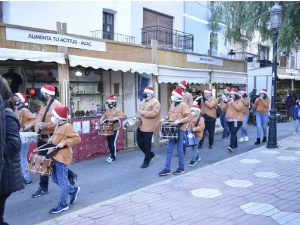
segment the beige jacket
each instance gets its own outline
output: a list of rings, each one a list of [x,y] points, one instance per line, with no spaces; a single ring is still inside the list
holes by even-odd
[[[142,122],[141,127],[140,125],[140,130],[144,132],[159,132],[160,130],[161,124],[161,120],[160,116],[161,108],[160,104],[158,100],[154,98],[153,98],[148,101],[144,100],[140,103],[138,111],[139,116]]]
[[[195,133],[199,140],[201,140],[203,136],[204,128],[205,130],[205,125],[204,118],[202,117],[200,117],[199,124],[196,124],[196,123],[198,119],[199,118],[191,117],[191,119],[188,124],[188,129],[192,129]]]
[[[250,98],[248,97],[246,97],[242,99],[244,104],[244,108],[243,113],[247,115],[249,115],[250,111],[249,109],[250,103]]]
[[[47,138],[44,138],[43,141],[47,142],[49,138],[53,133],[56,126],[57,125],[51,122],[52,110],[53,109],[59,106],[61,106],[61,104],[58,100],[54,100],[47,113],[45,121],[46,125],[45,130],[44,128],[41,132],[41,135],[46,135],[50,136]],[[41,107],[39,112],[35,121],[35,132],[38,133],[40,126],[40,122],[42,122],[43,117],[47,107],[47,105]]]
[[[201,103],[201,115],[206,115],[216,119],[217,117],[216,112],[216,108],[218,104],[218,100],[212,96],[207,100],[206,99],[205,104],[203,100]]]
[[[21,110],[16,110],[16,114],[18,119],[20,123],[20,128],[23,129],[24,129],[26,125],[30,130],[35,124],[35,119],[36,119],[34,115],[33,115],[29,109],[24,107],[25,108],[19,109]]]
[[[73,146],[80,143],[81,142],[81,138],[78,133],[74,130],[73,126],[69,123],[65,123],[61,125],[59,124],[58,124],[55,129],[53,134],[51,137],[52,144],[56,145],[60,144],[64,144],[64,148],[58,151],[58,152],[53,158],[53,159],[66,165],[70,165],[72,163],[72,159],[73,155],[72,146]],[[53,150],[49,150],[48,153],[49,153]]]
[[[220,106],[222,112],[226,112],[226,109],[224,107],[226,104],[222,98],[223,97],[219,97],[218,99],[218,103]]]
[[[257,112],[263,113],[267,113],[269,110],[270,103],[270,99],[269,98],[263,99],[261,99],[260,97],[256,99],[254,103],[254,108],[255,108]]]
[[[122,110],[118,108],[114,108],[112,109],[107,109],[102,118],[103,120],[114,121],[119,120],[119,121],[113,124],[113,130],[117,130],[121,128],[121,121],[125,120],[127,117],[122,111]]]
[[[188,93],[190,92],[185,92],[183,96],[183,100],[186,104],[187,103],[188,106],[191,107],[193,106],[193,99],[192,94]]]
[[[169,121],[176,122],[174,121],[179,120],[180,123],[182,123],[182,125],[179,130],[186,131],[188,124],[189,121],[191,117],[191,113],[190,108],[186,103],[182,101],[175,107],[174,103],[172,103],[169,109],[168,115],[169,119]]]
[[[230,104],[231,103],[224,104],[224,108],[226,111],[226,117],[228,121],[236,120],[239,121],[243,121],[243,117],[244,113],[243,114],[244,108],[243,100],[241,99],[237,99],[239,100],[236,100]]]

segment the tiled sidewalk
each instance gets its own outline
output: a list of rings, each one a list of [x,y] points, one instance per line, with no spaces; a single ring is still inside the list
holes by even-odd
[[[134,224],[139,225],[147,224],[152,225],[194,225],[199,224],[208,225],[231,225],[235,224],[250,225],[262,225],[277,224],[300,225],[300,135],[294,135],[279,142],[279,148],[271,150],[261,147],[251,151],[185,174],[110,200],[86,208],[43,223],[41,224],[66,224],[75,225],[79,224],[120,225]]]

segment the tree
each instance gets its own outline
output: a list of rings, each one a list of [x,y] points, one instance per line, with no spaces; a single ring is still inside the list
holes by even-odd
[[[230,2],[211,2],[211,12],[210,27],[213,32],[218,29],[218,24],[222,23],[226,25],[225,34],[226,40],[231,41],[240,41],[243,37],[249,40],[253,39],[255,32],[258,32],[263,42],[272,40],[273,32],[269,28],[269,10],[274,4],[274,2],[267,2],[263,1],[257,2],[239,2],[234,1]],[[284,15],[280,30],[279,29],[278,44],[280,51],[290,53],[292,49],[299,48],[300,46],[300,1],[296,2],[286,2],[282,3],[284,11]]]

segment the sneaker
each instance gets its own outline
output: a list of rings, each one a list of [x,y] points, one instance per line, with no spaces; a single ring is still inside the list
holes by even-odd
[[[69,209],[69,206],[66,204],[64,204],[60,203],[59,205],[53,208],[49,211],[51,214],[55,214],[65,211]]]
[[[41,188],[43,187],[39,187],[39,188],[33,195],[32,193],[32,198],[36,198],[41,196],[44,195],[48,194],[48,190],[46,189]]]
[[[213,145],[209,145],[208,149],[212,149],[211,150],[213,149]]]
[[[23,179],[23,183],[26,185],[31,184],[33,182],[31,180],[27,180]]]
[[[263,143],[267,142],[267,138],[265,137],[263,137],[262,141]]]
[[[72,205],[76,202],[78,195],[80,191],[80,187],[73,187],[75,188],[75,192],[73,193],[71,193],[69,194],[71,199],[70,200],[70,205]]]
[[[142,165],[139,167],[143,168],[147,168],[149,166],[149,162],[144,161]]]
[[[185,173],[185,170],[183,169],[178,168],[177,170],[172,173],[175,175],[180,175]]]
[[[106,160],[107,163],[111,164],[115,162],[117,160],[112,158],[113,157],[108,157]]]
[[[191,160],[190,164],[187,166],[192,167],[196,165],[197,165],[197,163],[202,159],[199,157],[197,157],[195,161]]]
[[[238,149],[238,147],[236,147],[232,148],[233,151],[237,151]]]
[[[247,136],[245,136],[245,142],[248,142],[249,141],[249,137]]]
[[[245,140],[244,136],[243,138],[242,136],[239,140],[239,142],[244,142]]]
[[[229,146],[227,149],[229,152],[233,152],[233,148]]]
[[[172,174],[171,173],[171,171],[166,169],[163,169],[159,174],[159,176],[164,176]]]

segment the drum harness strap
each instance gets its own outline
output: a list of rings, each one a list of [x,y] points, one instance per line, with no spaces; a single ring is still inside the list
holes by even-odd
[[[52,98],[48,105],[47,106],[47,107],[44,114],[41,122],[43,122],[44,123],[46,119],[47,114],[49,110],[55,99],[53,98]],[[39,128],[38,134],[40,135],[40,139],[44,138],[42,136],[44,135],[41,134],[42,130],[40,129]]]

